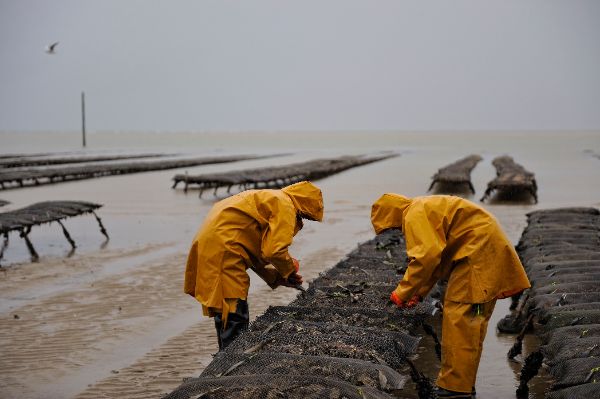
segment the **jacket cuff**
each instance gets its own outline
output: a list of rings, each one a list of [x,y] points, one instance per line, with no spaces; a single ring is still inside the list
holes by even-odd
[[[398,298],[405,302],[409,301],[413,296],[415,291],[417,290],[411,289],[407,289],[400,286],[402,285],[398,285],[398,286],[394,291],[396,294]]]

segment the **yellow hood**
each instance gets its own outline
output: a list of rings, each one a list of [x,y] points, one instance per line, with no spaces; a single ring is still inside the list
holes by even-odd
[[[281,191],[288,195],[292,201],[294,206],[301,217],[311,220],[322,221],[323,215],[323,202],[322,193],[320,189],[308,181],[304,181],[290,185],[281,189]]]
[[[377,235],[387,229],[394,228],[402,229],[403,217],[404,211],[411,205],[412,201],[411,199],[401,195],[393,193],[387,193],[382,196],[373,204],[371,214],[371,221]]]

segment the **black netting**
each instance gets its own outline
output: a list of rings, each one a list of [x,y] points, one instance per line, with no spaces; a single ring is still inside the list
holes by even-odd
[[[598,357],[600,354],[600,337],[596,336],[590,336],[586,337],[567,340],[559,340],[553,339],[548,344],[541,347],[540,349],[548,362],[550,361],[555,362],[561,360],[572,358],[590,357],[591,356]]]
[[[595,396],[591,394],[590,385],[585,383],[595,380],[599,371],[600,341],[600,211],[593,208],[567,208],[558,210],[538,211],[528,214],[528,224],[521,237],[517,249],[532,284],[532,289],[528,290],[516,312],[499,322],[498,328],[524,325],[512,321],[521,321],[533,317],[543,325],[541,340],[544,344],[540,350],[551,373],[556,379],[554,389],[569,387],[561,391],[550,393],[547,398],[597,397],[600,387],[596,385]],[[586,384],[579,387],[573,387],[580,384]]]
[[[551,367],[549,367],[549,371],[552,376],[555,377],[555,384],[553,385],[553,389],[557,389],[591,382],[595,380],[600,380],[600,358],[583,358],[569,359],[555,364]]]
[[[408,377],[402,375],[387,366],[354,359],[345,359],[321,356],[309,356],[275,353],[241,354],[224,353],[220,352],[202,374],[201,377],[220,377],[230,375],[249,375],[264,374],[287,375],[313,375],[338,379],[359,386],[369,386],[387,391],[398,390],[402,389]]]
[[[557,273],[552,276],[543,278],[538,278],[533,281],[532,284],[534,288],[549,286],[560,284],[577,282],[600,281],[600,267],[598,270],[590,273],[584,273],[562,274]]]
[[[527,265],[531,259],[541,257],[548,259],[552,257],[563,258],[568,254],[571,254],[572,258],[577,259],[596,259],[596,255],[598,254],[597,248],[592,247],[588,248],[578,248],[576,253],[572,250],[575,249],[570,245],[552,245],[554,246],[538,247],[532,248],[518,252],[523,263]],[[567,257],[566,259],[572,259]]]
[[[565,254],[553,255],[549,256],[543,255],[532,256],[526,261],[523,256],[519,252],[519,256],[524,264],[545,263],[568,261],[600,260],[600,253],[592,252],[579,252],[571,254]]]
[[[587,305],[590,303],[596,303],[600,302],[600,292],[595,292],[591,293],[559,293],[540,295],[529,298],[527,302],[526,308],[528,312],[534,312],[544,319],[549,310],[554,309],[560,309],[563,311],[586,309],[592,309],[595,307]],[[581,305],[581,307],[569,307],[572,305]]]
[[[334,267],[337,269],[358,268],[366,270],[381,270],[396,271],[406,266],[406,262],[405,257],[396,257],[392,256],[384,259],[362,258],[363,257],[348,258],[343,260]]]
[[[248,332],[243,334],[226,348],[227,353],[262,353],[267,352],[319,356],[328,356],[364,360],[382,364],[386,364],[395,369],[399,369],[403,364],[403,360],[406,356],[415,353],[420,338],[408,336],[404,340],[398,341],[385,336],[361,335],[315,334],[292,334],[285,332],[267,331],[269,332]]]
[[[600,272],[600,266],[583,266],[581,267],[576,267],[560,269],[549,270],[542,270],[534,272],[529,272],[528,275],[533,282],[541,278],[566,277],[572,275],[578,275],[595,274]]]
[[[344,268],[344,269],[335,268],[321,275],[313,281],[313,284],[323,283],[323,285],[333,285],[338,284],[367,282],[371,284],[388,284],[397,283],[402,279],[405,266],[406,265],[398,266],[390,263],[390,269],[364,269],[357,267]],[[324,283],[330,280],[329,284]]]
[[[375,309],[345,308],[307,307],[285,306],[274,306],[267,309],[264,314],[256,318],[251,325],[251,330],[256,331],[264,330],[275,323],[282,320],[300,320],[318,322],[327,321],[327,322],[354,326],[357,327],[367,327],[383,329],[393,331],[410,331],[418,325],[422,317],[407,317],[400,314],[403,311],[391,312]]]
[[[375,245],[365,246],[360,246],[346,257],[349,259],[371,259],[381,261],[388,259],[404,259],[406,256],[404,240],[400,245],[392,241],[385,241]]]
[[[534,288],[535,295],[539,295],[559,293],[584,293],[589,292],[591,293],[600,291],[600,281],[583,281],[585,282],[569,283],[557,284],[538,288]]]
[[[543,343],[546,344],[550,343],[555,340],[560,341],[568,341],[574,339],[583,338],[591,336],[600,336],[600,324],[591,324],[589,325],[582,325],[568,326],[552,330],[544,334],[540,337]]]
[[[290,320],[281,320],[270,325],[265,329],[259,331],[267,334],[268,332],[285,335],[300,334],[306,334],[312,336],[318,336],[322,334],[329,335],[343,335],[355,337],[363,337],[367,338],[370,336],[377,335],[397,341],[406,343],[414,341],[415,337],[409,335],[407,331],[399,331],[381,330],[377,328],[360,327],[331,322],[321,322]],[[253,328],[250,331],[258,331]]]
[[[395,311],[395,306],[389,299],[391,293],[398,285],[382,285],[366,287],[360,292],[354,293],[346,289],[339,287],[319,287],[311,286],[307,291],[305,295],[297,296],[299,297],[290,304],[293,306],[312,306],[335,307],[355,307],[381,309],[386,308],[391,311]]]
[[[582,234],[587,234],[591,232],[592,234],[600,229],[600,225],[594,222],[590,223],[574,221],[573,223],[567,224],[554,223],[540,224],[532,224],[525,228],[522,235],[525,237],[533,237],[537,234],[546,236],[550,236],[564,233],[568,236],[569,235],[581,233]]]
[[[593,235],[563,235],[563,236],[539,238],[535,238],[520,243],[518,249],[521,250],[538,248],[556,245],[565,245],[571,247],[572,250],[576,250],[579,248],[585,249],[596,246],[600,243],[597,237]]]
[[[526,270],[530,273],[542,272],[547,271],[548,275],[557,270],[568,270],[573,268],[592,267],[600,267],[600,261],[596,260],[561,260],[563,261],[543,262],[537,263],[529,262],[525,265]]]
[[[559,327],[579,325],[596,324],[600,324],[600,309],[595,310],[587,310],[563,312],[552,315],[547,321],[544,327],[544,331],[548,331]]]
[[[291,375],[278,375],[263,374],[248,376],[234,376],[215,378],[195,378],[189,380],[164,398],[167,399],[228,399],[234,397],[238,399],[274,399],[278,398],[293,399],[393,399],[390,395],[376,389],[366,386],[358,387],[342,381],[322,377],[306,375],[299,376]]]
[[[532,220],[547,218],[551,219],[558,218],[565,216],[570,217],[582,215],[585,216],[592,215],[600,215],[600,211],[598,209],[589,207],[564,207],[560,208],[546,209],[532,211],[527,214],[528,218]]]
[[[545,397],[545,399],[600,399],[600,383],[588,383],[580,385],[566,388],[551,392],[548,393]]]
[[[600,310],[600,302],[589,302],[587,303],[582,303],[551,307],[552,308],[540,309],[537,312],[538,316],[538,320],[543,324],[547,322],[551,318],[556,315],[565,313],[566,312],[596,310]]]

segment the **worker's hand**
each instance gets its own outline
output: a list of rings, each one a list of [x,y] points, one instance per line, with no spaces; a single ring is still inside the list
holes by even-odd
[[[397,295],[395,291],[393,291],[390,296],[390,300],[400,309],[409,309],[414,307],[423,299],[418,295],[413,296],[409,301],[404,301]]]
[[[294,272],[288,277],[287,281],[289,285],[287,286],[294,287],[300,285],[302,285],[303,281],[303,279],[301,275],[296,272]]]
[[[303,279],[301,275],[297,273],[293,272],[287,279],[281,277],[276,281],[276,285],[278,286],[282,286],[289,287],[293,288],[299,285],[302,285],[303,281]]]
[[[297,273],[299,272],[300,264],[299,266],[299,261],[296,259],[292,257],[292,260],[295,268],[295,272]]]
[[[406,307],[409,308],[415,307],[419,303],[422,301],[422,297],[418,295],[414,295],[406,304]]]

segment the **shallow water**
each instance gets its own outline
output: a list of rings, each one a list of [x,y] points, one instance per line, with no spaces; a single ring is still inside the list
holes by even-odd
[[[360,242],[373,237],[369,219],[370,206],[383,192],[397,192],[410,196],[425,195],[432,175],[442,166],[474,152],[484,157],[471,176],[477,195],[466,197],[477,202],[495,171],[490,161],[497,155],[508,154],[536,175],[540,202],[515,204],[494,200],[483,205],[496,216],[512,241],[516,243],[526,222],[525,214],[534,209],[564,206],[600,206],[600,160],[591,155],[600,153],[600,133],[551,133],[395,133],[391,132],[309,133],[183,133],[171,134],[97,133],[89,136],[89,153],[112,151],[159,151],[191,154],[294,153],[282,157],[102,178],[37,187],[0,191],[0,198],[12,202],[0,211],[15,209],[42,200],[85,200],[105,204],[98,212],[112,237],[106,244],[92,216],[80,216],[65,223],[79,247],[69,259],[70,248],[57,225],[34,228],[30,237],[42,259],[36,264],[29,263],[27,250],[17,235],[11,235],[0,276],[1,320],[0,352],[21,353],[17,358],[0,360],[0,393],[7,397],[63,397],[112,397],[128,386],[131,397],[156,394],[173,388],[183,377],[196,375],[208,361],[217,344],[209,321],[202,318],[199,305],[181,293],[183,263],[192,237],[206,213],[217,199],[208,192],[199,200],[195,191],[172,190],[170,178],[178,172],[192,174],[289,163],[320,157],[396,150],[401,156],[340,173],[316,182],[324,192],[325,219],[322,224],[308,222],[296,238],[290,252],[301,260],[303,275],[309,280],[333,265]],[[480,398],[514,398],[518,367],[505,359],[514,337],[496,334],[495,323],[507,313],[508,301],[500,301],[494,311],[485,343],[477,386]],[[0,153],[76,151],[80,142],[76,134],[0,134]],[[78,308],[106,321],[84,320],[96,342],[91,347],[77,331],[64,335],[75,343],[69,353],[58,353],[60,361],[50,358],[58,355],[34,345],[47,339],[65,352],[56,329],[77,327],[59,311],[78,299]],[[297,294],[288,288],[272,291],[257,278],[252,278],[250,305],[254,317],[270,304],[285,304]],[[36,357],[27,353],[38,349],[40,367],[34,367]],[[20,330],[18,322],[29,323],[27,331]],[[135,291],[141,280],[146,285],[139,294]],[[12,338],[16,333],[29,335],[20,340]],[[101,302],[111,296],[116,305]],[[533,392],[531,398],[542,398],[541,392]],[[100,286],[111,294],[97,292]],[[526,341],[525,349],[534,342]]]

